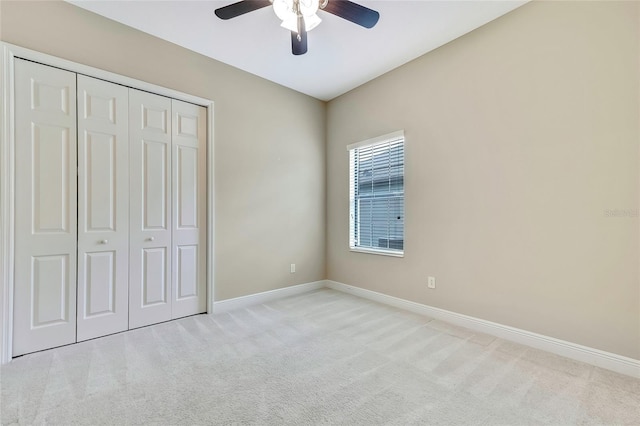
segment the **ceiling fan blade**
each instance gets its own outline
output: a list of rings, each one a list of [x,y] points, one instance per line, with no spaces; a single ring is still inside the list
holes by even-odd
[[[272,3],[268,0],[244,0],[216,9],[214,12],[220,19],[227,20],[267,6],[270,6]]]
[[[306,53],[308,48],[307,43],[307,33],[304,20],[301,15],[298,19],[298,26],[299,32],[291,31],[292,51],[293,55],[301,55]]]
[[[379,19],[379,13],[376,11],[347,0],[329,0],[327,5],[323,10],[366,28],[371,28],[376,25]]]

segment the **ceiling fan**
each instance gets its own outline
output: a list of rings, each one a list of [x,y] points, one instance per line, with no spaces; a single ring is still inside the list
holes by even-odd
[[[291,31],[292,53],[296,55],[301,55],[307,52],[307,32],[316,27],[322,21],[315,13],[319,10],[330,13],[366,28],[372,28],[380,20],[378,12],[347,0],[244,0],[216,9],[215,13],[220,19],[226,20],[272,5],[275,13],[282,22],[281,26]]]

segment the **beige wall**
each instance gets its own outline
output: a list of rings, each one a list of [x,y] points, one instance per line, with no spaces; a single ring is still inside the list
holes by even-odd
[[[639,205],[639,2],[533,2],[461,38],[328,103],[327,199],[329,279],[640,359],[639,217],[605,217],[606,209],[627,209],[637,212]],[[348,252],[348,165],[345,145],[400,129],[406,131],[406,253],[404,259]],[[437,290],[426,289],[427,275],[437,276]]]
[[[215,298],[220,300],[323,279],[325,274],[325,104],[311,98],[68,4],[60,2],[12,2],[0,1],[0,37],[3,41],[205,98],[215,101],[216,261],[215,270]],[[297,273],[289,274],[289,263],[297,263]],[[279,127],[283,117],[287,116],[286,127]]]

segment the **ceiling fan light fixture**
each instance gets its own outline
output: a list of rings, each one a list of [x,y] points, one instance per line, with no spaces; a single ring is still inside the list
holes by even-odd
[[[319,8],[319,0],[273,0],[273,8],[276,15],[282,21],[281,26],[291,31],[298,32],[297,19],[298,16],[297,11],[298,7],[305,21],[305,27],[307,32],[314,28],[321,22],[321,18],[318,17],[316,13]]]
[[[282,21],[281,26],[282,27],[294,32],[298,32],[297,23],[297,18],[294,16],[286,19]]]
[[[300,10],[303,16],[307,17],[315,15],[319,8],[319,0],[297,0],[299,4]],[[291,0],[294,1],[296,0]]]

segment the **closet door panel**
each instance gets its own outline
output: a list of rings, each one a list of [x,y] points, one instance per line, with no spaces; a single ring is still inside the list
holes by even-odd
[[[143,262],[142,269],[142,280],[143,284],[142,307],[151,307],[155,305],[164,305],[168,303],[168,278],[166,273],[167,265],[169,265],[167,253],[167,249],[163,247],[156,247],[152,248],[142,248],[142,258]]]
[[[173,135],[172,140],[173,180],[173,223],[172,230],[173,236],[172,299],[172,318],[176,318],[199,313],[206,312],[206,154],[206,108],[176,100],[172,100],[172,113]]]
[[[128,137],[128,88],[79,74],[78,79],[78,200],[78,318],[77,329],[78,341],[89,339],[126,330],[128,325],[129,223],[129,160]]]
[[[16,178],[14,315],[13,356],[76,342],[76,241],[77,237],[75,164],[76,159],[76,74],[23,60],[15,59],[15,134]]]
[[[135,328],[171,319],[171,160],[171,100],[161,96],[130,89],[129,99],[130,147],[130,262],[129,328]]]
[[[142,173],[142,177],[144,185],[142,189],[142,203],[141,203],[143,223],[143,230],[148,231],[165,231],[169,229],[168,218],[168,211],[167,207],[170,203],[170,196],[168,182],[168,171],[169,145],[165,142],[142,140],[142,161],[140,165]]]

